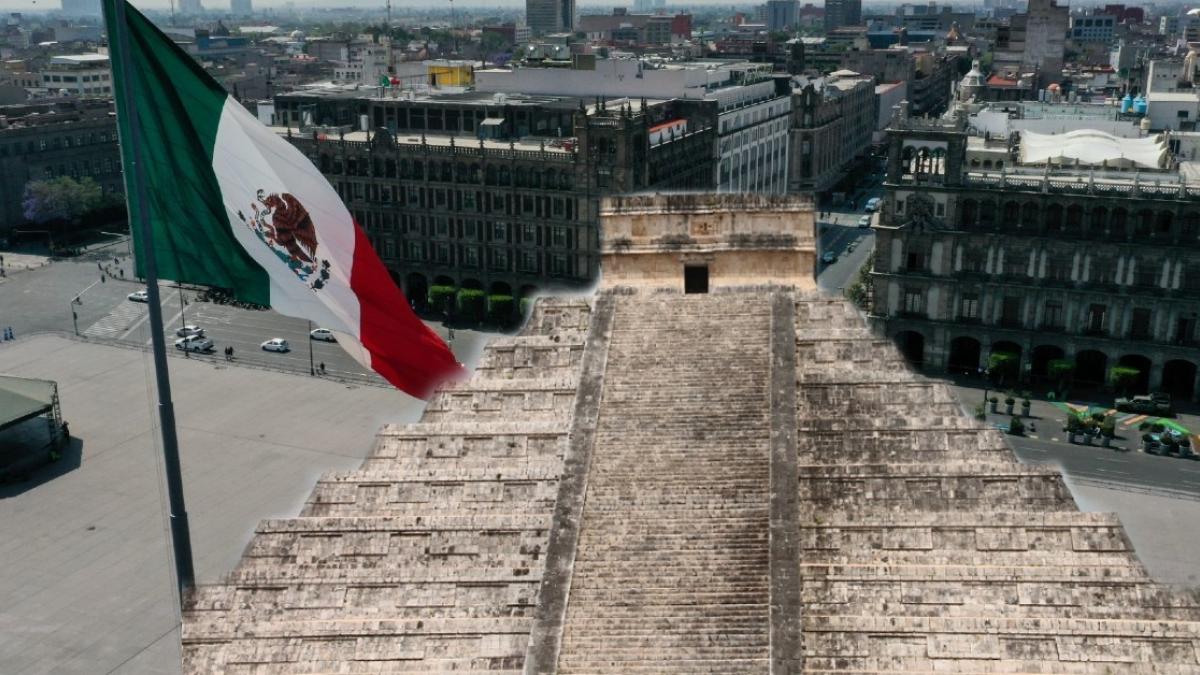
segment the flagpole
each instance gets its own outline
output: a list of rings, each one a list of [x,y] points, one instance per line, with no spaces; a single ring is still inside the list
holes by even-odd
[[[159,419],[170,513],[169,518],[176,580],[181,606],[185,592],[194,585],[194,574],[187,513],[185,508],[176,425],[169,378],[155,251],[152,242],[152,229],[149,217],[143,167],[139,160],[140,137],[137,108],[132,95],[133,77],[130,62],[126,19],[125,0],[112,0],[113,16],[109,38],[111,60],[114,50],[123,78],[117,84],[129,133],[120,137],[120,146],[124,159],[123,166],[132,173],[126,179],[126,185],[136,196],[136,212],[130,214],[136,221],[136,229],[131,226],[131,233],[136,232],[141,244],[142,264],[148,297],[149,321],[157,389]]]

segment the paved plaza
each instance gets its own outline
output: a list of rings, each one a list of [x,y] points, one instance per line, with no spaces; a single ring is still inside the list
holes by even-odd
[[[150,355],[142,351],[41,336],[0,344],[0,373],[56,380],[75,445],[61,463],[49,466],[26,483],[0,485],[0,664],[4,673],[167,673],[179,671],[180,655],[166,532]],[[416,421],[421,403],[397,391],[374,386],[354,387],[314,378],[173,358],[171,368],[198,579],[211,584],[233,568],[260,519],[295,515],[322,472],[357,468],[382,424]]]

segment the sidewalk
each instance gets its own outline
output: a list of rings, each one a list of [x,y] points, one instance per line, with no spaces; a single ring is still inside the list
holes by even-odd
[[[35,269],[50,264],[51,260],[48,256],[24,253],[4,252],[0,254],[0,270],[3,270],[4,276],[0,278],[1,282],[7,275],[31,269]]]

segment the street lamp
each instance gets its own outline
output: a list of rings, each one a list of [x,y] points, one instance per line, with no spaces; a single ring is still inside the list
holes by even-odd
[[[980,375],[984,380],[983,397],[983,401],[982,403],[986,415],[987,408],[989,387],[989,382],[988,377],[990,373],[989,369],[984,367],[979,367],[978,371]]]
[[[312,327],[312,321],[308,320],[308,333],[307,338],[309,349],[310,372],[310,376],[315,376],[316,372],[313,363],[313,350]]]

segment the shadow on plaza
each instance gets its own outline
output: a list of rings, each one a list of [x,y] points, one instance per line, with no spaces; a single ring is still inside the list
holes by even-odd
[[[38,419],[30,422],[37,422],[43,429],[40,433],[20,425],[0,433],[0,499],[15,497],[81,467],[83,440],[72,436],[66,445],[59,449],[58,459],[51,461],[51,444],[48,432],[44,428],[44,420]]]

